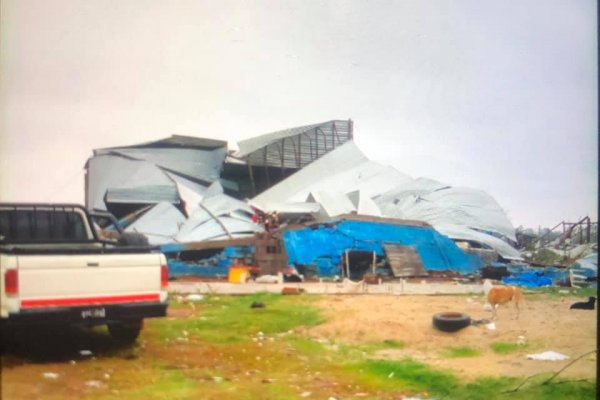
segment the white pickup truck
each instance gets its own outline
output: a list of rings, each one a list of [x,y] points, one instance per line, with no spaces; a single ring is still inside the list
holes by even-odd
[[[167,301],[168,272],[164,255],[148,247],[119,246],[112,242],[100,239],[90,216],[82,206],[67,204],[16,204],[0,203],[0,320],[8,329],[12,326],[40,326],[44,324],[83,324],[90,325],[107,324],[110,333],[116,340],[127,343],[135,341],[142,328],[144,318],[166,316]]]

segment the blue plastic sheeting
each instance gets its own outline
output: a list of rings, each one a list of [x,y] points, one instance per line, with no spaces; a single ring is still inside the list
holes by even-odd
[[[367,221],[343,220],[284,232],[283,238],[288,256],[288,264],[296,266],[303,265],[312,265],[317,267],[319,276],[331,276],[340,274],[339,268],[344,251],[375,251],[378,256],[384,256],[383,243],[394,243],[415,248],[426,270],[435,270],[439,271],[450,270],[465,274],[473,273],[484,264],[478,256],[465,253],[449,238],[440,234],[432,228]]]
[[[236,259],[242,259],[255,253],[255,246],[230,246],[224,248],[222,252],[211,257],[200,260],[190,261],[184,261],[174,258],[167,258],[167,262],[169,278],[184,276],[219,277],[228,275],[229,267],[234,264]],[[162,253],[172,253],[185,251],[180,247],[170,244],[161,247]]]
[[[180,276],[203,276],[208,277],[227,276],[230,266],[233,262],[227,259],[223,264],[211,265],[205,265],[186,262],[175,260],[168,260],[169,278],[179,277]]]
[[[507,277],[502,277],[502,282],[506,284],[524,287],[527,288],[535,288],[545,286],[553,286],[553,279],[549,276],[545,276],[545,273],[542,271],[537,272],[535,271],[522,271],[524,272],[517,273]]]
[[[539,268],[533,268],[527,265],[520,264],[508,266],[508,271],[512,275],[502,278],[502,281],[508,284],[532,288],[543,286],[564,284],[569,276],[568,271],[563,268],[559,268],[554,266],[548,266],[543,269]]]
[[[552,279],[553,285],[557,285],[566,283],[569,274],[567,270],[563,268],[559,268],[552,266],[547,266],[544,271],[544,276]]]

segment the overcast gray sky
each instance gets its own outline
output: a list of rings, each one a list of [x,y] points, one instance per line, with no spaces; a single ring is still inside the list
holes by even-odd
[[[597,220],[597,63],[596,2],[591,0],[487,1],[482,0],[300,1],[2,0],[0,27],[0,199],[6,201],[84,201],[84,164],[94,148],[133,144],[179,134],[223,139],[233,141],[272,131],[334,119],[354,119],[355,141],[370,159],[393,166],[414,177],[425,176],[454,185],[484,189],[497,199],[515,226],[548,226],[590,214]]]

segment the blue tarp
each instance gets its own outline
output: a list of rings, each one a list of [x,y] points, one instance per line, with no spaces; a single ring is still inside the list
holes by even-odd
[[[283,238],[288,257],[288,264],[296,266],[305,265],[312,265],[317,267],[319,276],[332,276],[340,273],[339,268],[345,250],[354,251],[375,251],[378,256],[384,256],[383,244],[394,243],[406,246],[413,246],[420,257],[425,270],[441,271],[450,270],[465,274],[473,273],[484,265],[479,256],[465,253],[449,238],[428,227],[413,226],[371,221],[343,220],[330,223],[316,225],[296,230],[289,230],[284,233]]]
[[[527,288],[535,288],[545,286],[553,286],[553,281],[552,277],[548,276],[547,277],[543,271],[522,271],[524,272],[514,273],[513,275],[502,278],[502,282],[511,285],[519,286]]]
[[[234,264],[236,259],[242,259],[255,253],[255,246],[229,246],[224,248],[222,252],[211,257],[199,260],[189,261],[181,261],[180,259],[167,257],[167,262],[169,274],[169,278],[184,276],[221,277],[228,275],[229,267]],[[161,247],[161,251],[168,254],[184,252],[188,250],[185,244],[178,243],[165,245]]]
[[[195,276],[216,277],[220,276],[223,277],[228,275],[229,268],[232,263],[232,261],[228,259],[223,259],[226,261],[222,264],[212,265],[205,265],[181,261],[172,259],[174,260],[168,260],[168,266],[169,278],[172,278],[182,276]]]

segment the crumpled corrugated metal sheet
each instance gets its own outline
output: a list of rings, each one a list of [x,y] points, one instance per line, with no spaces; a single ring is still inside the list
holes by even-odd
[[[451,238],[477,241],[489,245],[505,258],[521,259],[520,253],[509,244],[497,237],[504,237],[515,242],[515,230],[502,209],[490,195],[480,190],[455,187],[427,178],[413,179],[391,167],[385,166],[369,161],[353,142],[349,141],[251,200],[263,209],[274,212],[278,204],[305,200],[311,192],[315,193],[322,192],[350,194],[357,191],[363,196],[371,198],[384,217],[425,221],[438,228],[452,234]],[[370,212],[376,213],[376,208],[369,207]]]
[[[187,215],[191,215],[197,208],[199,204],[202,200],[208,188],[204,186],[191,181],[175,174],[167,172],[167,174],[173,181],[176,185],[179,196],[184,202]]]
[[[372,197],[390,189],[390,184],[409,181],[411,178],[391,167],[382,165],[368,160],[353,142],[347,142],[334,150],[255,197],[251,200],[266,209],[273,203],[306,201],[310,192],[321,191],[348,193],[359,190],[368,196]]]
[[[363,191],[358,190],[347,194],[348,197],[352,202],[356,209],[357,214],[362,215],[367,215],[371,216],[382,217],[383,215],[378,205],[367,195]]]
[[[320,204],[321,208],[317,219],[326,219],[344,214],[348,214],[356,211],[356,209],[349,198],[344,194],[339,192],[321,191],[310,192],[306,202]]]
[[[162,170],[151,163],[145,161],[133,160],[113,155],[103,155],[91,158],[88,163],[88,178],[89,184],[87,194],[87,203],[89,209],[106,210],[105,196],[108,196],[109,201],[120,202],[133,202],[143,197],[145,203],[157,203],[162,201],[179,202],[175,184]]]
[[[175,149],[167,148],[128,148],[124,149],[112,149],[96,150],[97,155],[109,154],[127,158],[146,161],[162,168],[208,182],[212,182],[219,179],[223,161],[226,155],[226,148],[220,148],[212,150],[207,150],[180,148]]]
[[[262,227],[252,222],[252,218],[253,210],[248,204],[224,194],[222,186],[218,182],[214,182],[204,193],[204,197],[195,210],[185,222],[174,239],[179,242],[184,242],[219,239],[237,237],[263,231]]]
[[[508,238],[516,243],[515,230],[502,209],[494,199],[484,191],[460,187],[451,187],[429,179],[417,179],[405,185],[399,185],[386,194],[374,199],[384,214],[389,216],[406,219],[419,219],[424,220],[435,226],[444,224],[463,226],[494,233]]]
[[[174,136],[167,139],[125,147],[97,149],[87,163],[87,179],[86,206],[91,209],[107,210],[105,201],[117,203],[156,203],[165,201],[177,204],[180,200],[180,189],[193,197],[190,191],[199,193],[203,191],[201,184],[209,184],[220,179],[220,174],[227,150],[226,142],[213,140],[181,136]]]
[[[161,245],[167,243],[172,243],[180,228],[187,218],[175,207],[171,204],[166,202],[161,202],[150,209],[125,229],[125,232],[137,232],[145,235],[151,245]]]
[[[493,249],[504,258],[514,260],[524,260],[519,251],[503,240],[494,236],[477,231],[461,225],[445,224],[437,224],[433,227],[444,235],[456,240],[468,240],[485,244],[486,245]]]

